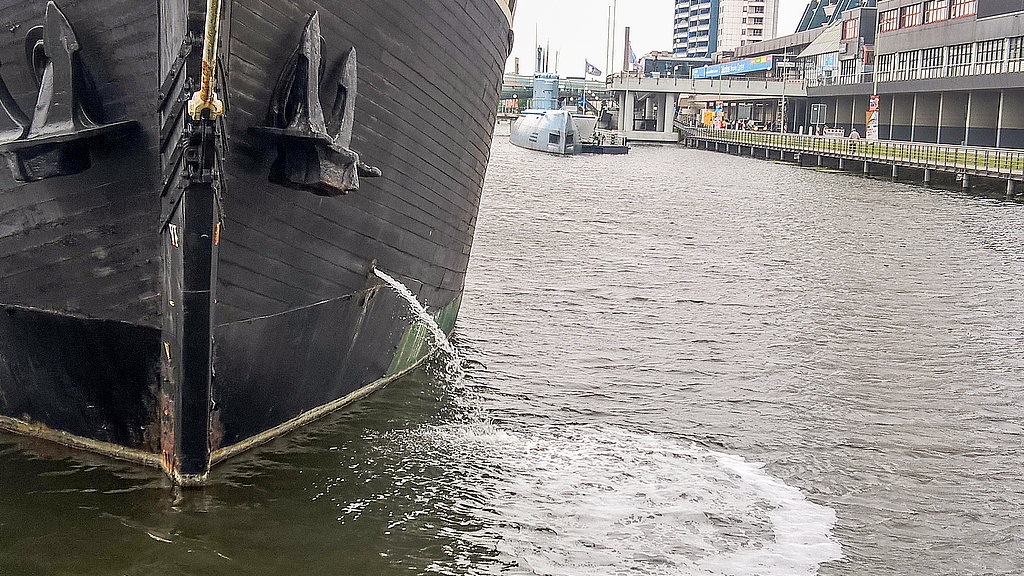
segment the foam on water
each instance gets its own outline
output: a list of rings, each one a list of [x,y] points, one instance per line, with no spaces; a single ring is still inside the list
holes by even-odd
[[[416,317],[416,321],[427,329],[431,335],[434,344],[441,354],[439,370],[434,370],[441,380],[448,381],[458,380],[463,374],[461,358],[447,336],[426,309],[403,283],[378,268],[373,268],[374,274],[383,280],[405,300]]]
[[[831,533],[836,521],[835,511],[808,501],[799,491],[766,474],[758,464],[676,440],[614,428],[538,428],[525,433],[511,432],[491,423],[430,426],[416,433],[421,448],[467,459],[466,465],[487,472],[479,475],[486,504],[475,512],[491,529],[462,536],[472,544],[496,550],[505,573],[577,576],[581,575],[648,574],[795,576],[816,574],[819,564],[840,558],[841,548]],[[451,571],[439,562],[432,569],[442,573]]]

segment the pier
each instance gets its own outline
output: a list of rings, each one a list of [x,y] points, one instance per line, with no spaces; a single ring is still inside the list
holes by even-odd
[[[930,184],[937,173],[951,175],[969,190],[975,177],[1006,181],[1006,197],[1013,198],[1022,191],[1021,182],[1024,178],[1024,150],[894,141],[870,141],[858,139],[716,129],[697,127],[682,127],[682,142],[691,147],[742,154],[746,151],[753,157],[782,160],[848,170],[859,169],[866,174],[877,174],[884,170],[895,179],[899,178],[901,169],[920,171],[922,182]]]

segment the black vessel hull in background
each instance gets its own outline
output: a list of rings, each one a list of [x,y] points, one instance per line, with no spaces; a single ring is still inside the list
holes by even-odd
[[[424,331],[415,326],[404,301],[371,273],[374,265],[403,281],[450,332],[459,307],[491,139],[502,72],[510,46],[510,9],[500,0],[263,1],[225,3],[217,87],[227,113],[217,121],[192,122],[185,108],[200,73],[199,48],[206,0],[160,0],[154,3],[87,0],[58,7],[73,28],[79,50],[72,58],[82,109],[102,111],[94,124],[114,127],[63,136],[76,144],[46,144],[68,159],[60,166],[0,176],[0,426],[164,467],[173,476],[201,481],[210,464],[351,401],[417,363],[430,349]],[[280,94],[281,79],[309,32],[314,12],[320,40],[319,98],[328,117],[351,49],[359,78],[349,145],[366,164],[379,167],[382,176],[359,178],[358,190],[335,196],[272,175],[286,144],[267,136],[273,102]],[[17,0],[0,12],[16,33],[0,38],[0,72],[14,101],[30,116],[47,82],[37,83],[54,48],[43,42],[34,66],[25,65],[26,31],[56,22],[43,1]],[[0,109],[0,142],[11,141],[18,122]],[[0,146],[7,159],[34,169],[30,152],[13,152]]]

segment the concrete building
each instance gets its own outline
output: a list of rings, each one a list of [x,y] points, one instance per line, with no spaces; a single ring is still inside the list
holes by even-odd
[[[876,9],[869,1],[824,4],[813,0],[805,14],[809,28],[804,32],[735,49],[735,59],[773,55],[777,69],[749,77],[783,77],[803,83],[808,97],[799,101],[791,99],[786,107],[788,131],[814,131],[826,127],[866,135],[870,96],[879,95],[879,139],[1024,149],[1024,0],[878,0]],[[778,70],[780,62],[794,62],[783,70]],[[828,13],[843,6],[854,6],[839,12]]]
[[[676,0],[673,46],[673,52],[678,56],[710,60],[712,53],[774,38],[777,33],[779,0]]]
[[[870,94],[879,94],[879,137],[883,139],[1024,149],[1024,5],[1020,0],[884,0],[878,2],[878,29],[873,47],[858,39],[862,54],[849,59],[862,65],[872,59],[877,69],[868,74],[843,74],[841,55],[855,40],[842,40],[835,50],[842,69],[835,81],[808,88],[809,106],[823,105],[831,126],[865,133],[866,115]],[[843,27],[849,21],[866,22],[861,11],[843,12]]]

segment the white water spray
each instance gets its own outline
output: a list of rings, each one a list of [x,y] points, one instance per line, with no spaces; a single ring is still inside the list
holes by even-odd
[[[434,319],[408,288],[401,282],[374,266],[373,272],[399,294],[407,303],[416,316],[416,321],[428,330],[437,349],[441,351],[442,357],[442,372],[446,380],[455,381],[463,374],[461,359],[445,333],[438,325]]]

